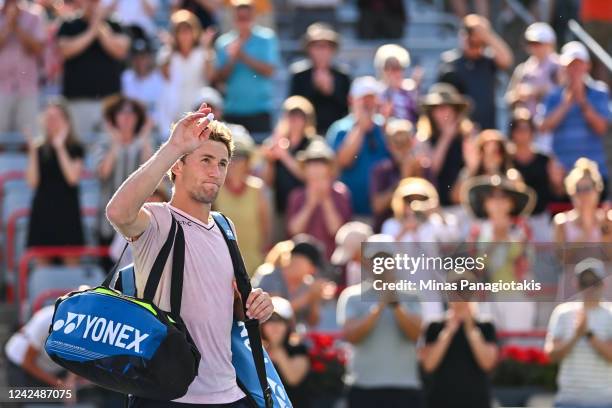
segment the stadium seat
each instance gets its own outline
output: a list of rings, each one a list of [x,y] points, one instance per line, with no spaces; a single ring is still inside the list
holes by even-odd
[[[25,171],[27,167],[27,156],[25,153],[15,152],[0,152],[0,176],[10,172],[19,171]]]
[[[0,132],[0,149],[5,151],[9,150],[23,150],[26,146],[26,141],[24,135],[18,132]]]

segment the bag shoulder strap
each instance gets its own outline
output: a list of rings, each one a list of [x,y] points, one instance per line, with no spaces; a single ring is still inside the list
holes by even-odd
[[[184,234],[182,227],[172,214],[172,224],[169,234],[156,259],[151,270],[146,283],[142,299],[152,302],[160,282],[166,262],[169,256],[171,250],[174,246],[172,265],[171,294],[171,311],[175,316],[179,316],[181,306],[185,251]]]
[[[242,299],[243,307],[246,313],[246,301],[252,289],[245,265],[238,246],[235,235],[226,216],[219,212],[211,211],[212,216],[220,230],[228,246],[233,266],[237,286]],[[255,319],[248,319],[244,322],[247,331],[255,365],[260,385],[262,389],[266,408],[273,408],[272,392],[267,380],[262,344],[259,327],[259,321]]]

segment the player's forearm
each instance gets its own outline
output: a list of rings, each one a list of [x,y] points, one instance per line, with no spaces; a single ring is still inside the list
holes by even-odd
[[[119,188],[108,203],[107,210],[108,217],[114,225],[130,224],[136,219],[141,208],[149,197],[153,193],[164,176],[167,172],[182,155],[181,151],[175,147],[170,143],[165,143],[146,163],[128,177],[128,178]]]

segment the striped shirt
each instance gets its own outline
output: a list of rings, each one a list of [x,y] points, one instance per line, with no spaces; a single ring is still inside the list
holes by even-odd
[[[558,387],[557,402],[575,404],[579,403],[598,404],[612,404],[612,363],[606,361],[589,343],[586,337],[582,337],[575,345],[566,357],[561,362],[557,380]],[[547,338],[566,341],[572,337],[575,331],[577,315],[583,306],[581,302],[569,302],[557,306],[551,316],[549,324]],[[596,308],[587,310],[587,322],[588,328],[597,339],[608,341],[612,340],[612,308],[610,304],[603,303]]]

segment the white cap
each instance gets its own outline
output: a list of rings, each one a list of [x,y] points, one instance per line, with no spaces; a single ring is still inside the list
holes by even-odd
[[[350,92],[350,96],[353,98],[359,98],[363,97],[367,95],[380,95],[383,91],[383,85],[377,80],[372,76],[362,76],[354,79],[351,85]]]
[[[274,311],[277,314],[282,318],[286,320],[292,320],[294,315],[292,307],[290,303],[287,299],[276,296],[272,296],[271,299],[273,305]]]
[[[584,272],[588,270],[592,271],[599,279],[603,279],[607,276],[605,264],[601,260],[591,257],[584,259],[577,264],[574,269],[575,274],[578,276]]]
[[[572,62],[577,59],[581,60],[585,62],[590,62],[590,57],[587,49],[581,42],[575,41],[571,41],[564,45],[561,50],[560,63],[565,66],[569,65]]]
[[[332,264],[337,265],[342,265],[348,262],[360,248],[362,242],[366,241],[373,233],[372,228],[367,224],[357,221],[351,221],[343,225],[337,232],[335,237],[336,247],[331,257]]]
[[[369,237],[366,241],[366,243],[374,243],[377,245],[365,245],[363,253],[363,258],[367,259],[371,259],[377,254],[382,252],[387,253],[390,255],[393,255],[395,251],[395,241],[394,237],[388,234],[376,234]]]
[[[552,44],[556,43],[556,36],[554,31],[550,25],[546,23],[542,22],[537,22],[532,24],[526,29],[525,34],[525,39],[530,42],[534,42]]]
[[[211,87],[204,87],[199,91],[194,104],[198,107],[203,103],[213,106],[218,109],[223,109],[223,98],[219,92],[215,89]]]

